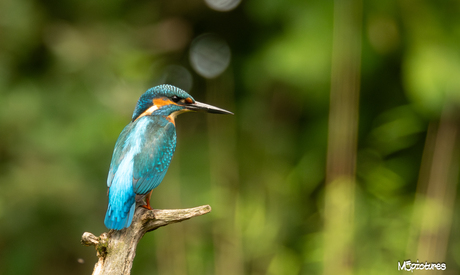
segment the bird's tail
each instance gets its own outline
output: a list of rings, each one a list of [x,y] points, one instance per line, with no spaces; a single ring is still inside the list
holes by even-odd
[[[135,210],[135,206],[136,204],[135,199],[135,195],[134,193],[130,196],[124,199],[121,199],[115,195],[117,194],[112,195],[109,191],[109,203],[105,218],[104,223],[108,229],[120,230],[124,228],[128,228],[131,224]]]
[[[133,203],[130,208],[129,212],[128,213],[124,213],[119,211],[114,211],[112,210],[110,204],[106,214],[104,222],[104,223],[108,229],[111,229],[120,230],[124,228],[128,228],[131,224],[135,210],[135,203]]]

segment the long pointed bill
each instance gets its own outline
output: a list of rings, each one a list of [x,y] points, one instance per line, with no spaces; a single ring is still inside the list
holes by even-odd
[[[187,109],[194,111],[199,111],[211,113],[222,114],[232,114],[233,116],[233,113],[229,111],[223,109],[207,104],[196,101],[195,102],[186,106]]]

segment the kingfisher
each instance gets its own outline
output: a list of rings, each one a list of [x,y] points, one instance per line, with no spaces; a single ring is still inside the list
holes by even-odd
[[[164,84],[149,89],[140,97],[134,110],[131,122],[123,129],[116,142],[107,179],[108,193],[108,206],[104,223],[108,229],[120,230],[124,228],[128,228],[131,224],[135,210],[136,202],[141,202],[145,199],[146,204],[141,206],[151,211],[150,201],[151,191],[160,184],[166,173],[176,148],[176,137],[175,120],[178,115],[185,112],[198,111],[221,114],[233,114],[232,112],[210,105],[196,101],[193,97],[183,90],[171,85]]]

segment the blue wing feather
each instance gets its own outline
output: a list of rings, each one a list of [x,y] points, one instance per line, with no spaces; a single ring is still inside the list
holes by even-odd
[[[135,208],[135,194],[142,195],[146,194],[159,185],[165,175],[175,149],[176,143],[176,135],[174,125],[165,118],[158,116],[145,116],[127,125],[123,130],[116,143],[109,172],[107,185],[109,188],[109,204],[105,220],[105,225],[110,229],[115,229],[119,230],[130,226]]]
[[[127,135],[133,127],[134,125],[133,123],[129,123],[122,131],[119,136],[115,145],[113,154],[110,166],[110,168],[107,180],[107,187],[110,187],[112,183],[116,170],[117,172],[118,167],[127,151],[126,148],[128,144],[126,144],[127,139]]]
[[[159,185],[163,179],[166,173],[172,158],[176,145],[176,134],[174,125],[162,117],[157,117],[147,128],[145,134],[151,138],[142,144],[141,152],[134,157],[134,169],[133,176],[135,180],[133,183],[134,192],[141,195],[146,194]]]

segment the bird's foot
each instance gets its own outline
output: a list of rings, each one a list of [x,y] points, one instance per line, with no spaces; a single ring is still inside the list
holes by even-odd
[[[142,207],[148,210],[153,210],[150,205],[150,201],[151,195],[153,190],[148,193],[150,194],[147,194],[146,199],[146,204],[144,205],[142,205]]]
[[[140,206],[148,210],[153,210],[150,205],[146,204],[148,205],[142,205]]]

